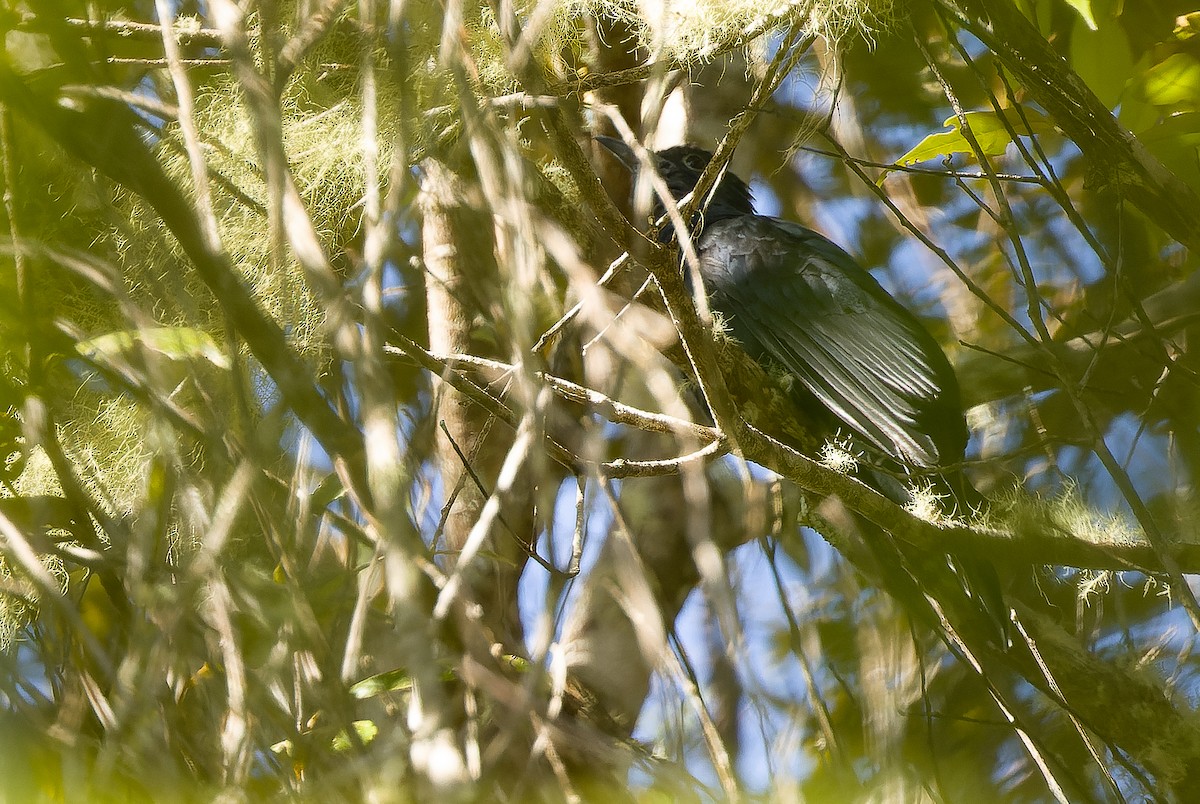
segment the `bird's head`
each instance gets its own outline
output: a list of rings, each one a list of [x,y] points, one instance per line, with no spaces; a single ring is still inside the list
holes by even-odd
[[[663,179],[676,202],[691,192],[712,158],[712,153],[690,145],[681,145],[649,153],[656,171]],[[726,170],[703,216],[707,222],[753,213],[751,192],[747,184],[731,172]],[[595,138],[625,165],[636,178],[643,165],[631,147],[621,140],[603,136]],[[665,208],[656,196],[653,211],[656,218],[665,212]]]

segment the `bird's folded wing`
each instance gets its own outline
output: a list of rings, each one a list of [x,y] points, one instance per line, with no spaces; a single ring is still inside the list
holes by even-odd
[[[888,454],[920,466],[935,467],[947,457],[934,431],[938,427],[953,427],[952,415],[961,419],[961,412],[946,410],[947,422],[930,421],[941,413],[947,383],[954,383],[950,367],[931,336],[850,257],[820,235],[786,222],[759,217],[752,225],[769,229],[742,240],[750,245],[724,253],[728,280],[712,290],[714,306],[723,312],[733,335],[745,343],[756,344],[844,422]]]

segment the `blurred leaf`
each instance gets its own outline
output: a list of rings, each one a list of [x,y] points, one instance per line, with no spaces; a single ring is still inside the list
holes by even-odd
[[[1141,81],[1140,94],[1146,101],[1157,106],[1183,110],[1194,110],[1200,102],[1200,61],[1188,54],[1176,53],[1163,60],[1146,71]]]
[[[1135,73],[1135,62],[1126,33],[1114,18],[1104,18],[1104,24],[1098,27],[1093,23],[1085,27],[1076,24],[1070,35],[1070,62],[1073,69],[1104,104],[1111,108],[1117,105],[1126,86]]]
[[[1178,16],[1176,22],[1176,27],[1173,32],[1174,36],[1182,42],[1200,35],[1200,11]]]
[[[1138,134],[1138,139],[1147,145],[1153,145],[1166,141],[1185,145],[1190,148],[1200,145],[1200,112],[1192,111],[1173,115],[1147,130]]]
[[[1142,93],[1140,87],[1133,89],[1131,80],[1131,90],[1122,95],[1119,111],[1117,116],[1120,123],[1129,130],[1135,132],[1147,130],[1158,122],[1162,115],[1161,109],[1147,102],[1141,97]],[[1140,76],[1135,79],[1140,85]]]
[[[1091,0],[1065,0],[1065,2],[1075,10],[1080,16],[1089,29],[1093,31],[1097,31],[1097,25],[1093,13]]]
[[[171,360],[203,359],[222,369],[231,368],[228,357],[207,332],[188,327],[159,327],[114,332],[79,342],[75,348],[83,357],[93,358],[101,357],[110,362],[117,358],[127,356],[138,347],[145,348],[159,353]]]
[[[21,529],[27,531],[39,530],[46,531],[52,530],[73,531],[77,524],[76,512],[67,499],[60,495],[28,495],[8,497],[0,497],[0,514]]]
[[[372,720],[355,720],[351,725],[360,743],[364,745],[369,744],[378,734],[379,728]],[[341,730],[332,737],[329,744],[334,751],[341,752],[349,750],[354,746],[348,731]],[[277,755],[293,757],[296,752],[296,744],[291,740],[285,739],[269,745],[270,750]],[[329,733],[329,729],[321,729],[312,731],[312,734]]]
[[[412,680],[406,668],[400,668],[370,676],[356,683],[350,687],[350,692],[355,698],[362,699],[370,698],[389,691],[409,691],[412,687]]]
[[[1200,111],[1188,111],[1170,116],[1136,136],[1148,150],[1179,178],[1200,192]]]
[[[957,116],[952,116],[943,123],[951,130],[928,135],[912,149],[896,160],[896,164],[906,166],[958,153],[974,156],[974,151],[961,130]],[[994,112],[984,111],[972,111],[965,114],[972,133],[986,156],[1002,156],[1012,140],[1006,127],[1005,120]],[[1027,107],[1021,107],[1025,120],[1015,114],[1006,115],[1013,130],[1025,134],[1030,128],[1034,134],[1052,133],[1055,127],[1049,118]]]
[[[409,692],[412,688],[412,680],[407,669],[402,667],[364,678],[350,687],[350,693],[357,699],[369,699],[385,692],[396,691]],[[527,673],[532,666],[527,659],[513,654],[502,654],[499,658],[511,669],[519,673]],[[446,682],[454,681],[457,677],[453,669],[445,669],[442,673],[442,680]]]
[[[377,735],[379,730],[377,725],[371,720],[357,720],[351,723],[360,743],[364,745],[369,744]],[[354,745],[347,732],[342,731],[332,739],[332,748],[336,751],[347,751]]]
[[[1016,4],[1023,15],[1035,25],[1043,37],[1050,38],[1054,32],[1053,21],[1055,17],[1054,12],[1057,8],[1059,0],[1019,0]]]

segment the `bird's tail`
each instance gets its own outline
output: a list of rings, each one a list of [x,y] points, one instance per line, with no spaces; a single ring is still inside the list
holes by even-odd
[[[1001,582],[993,564],[985,557],[961,551],[949,556],[950,565],[961,579],[964,590],[968,596],[974,599],[996,631],[1001,646],[1006,649],[1011,645],[1009,608],[1004,598]],[[954,470],[941,475],[938,479],[955,506],[953,514],[957,519],[972,520],[986,513],[990,505],[986,497],[978,491],[962,471]]]
[[[1011,645],[1009,608],[1004,598],[1002,584],[993,564],[983,556],[960,550],[946,555],[947,563],[957,580],[962,592],[970,599],[979,615],[979,625],[989,633],[993,641],[1005,649]],[[961,471],[954,470],[930,478],[933,493],[941,498],[948,514],[959,520],[971,520],[989,509],[989,501]],[[911,490],[895,477],[876,470],[866,469],[864,481],[898,504],[907,505],[911,499]]]
[[[980,492],[974,486],[962,471],[956,469],[937,475],[933,480],[934,488],[954,505],[951,513],[955,518],[967,520],[980,514],[986,513],[990,506],[988,499]]]

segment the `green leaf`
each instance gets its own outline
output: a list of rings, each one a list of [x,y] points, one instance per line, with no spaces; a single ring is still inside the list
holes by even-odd
[[[1144,99],[1153,105],[1182,110],[1195,110],[1200,102],[1200,61],[1186,53],[1175,53],[1147,70],[1142,81],[1141,94]]]
[[[1138,140],[1165,166],[1194,189],[1200,191],[1200,112],[1190,111],[1169,116],[1147,129],[1137,133]]]
[[[1097,31],[1097,25],[1093,13],[1091,0],[1065,0],[1065,2],[1073,8],[1078,13],[1090,30]]]
[[[369,744],[378,734],[379,728],[372,720],[355,720],[351,725],[358,738],[359,742],[364,745]],[[331,747],[334,751],[343,752],[348,750],[353,746],[348,732],[342,729],[331,740]],[[295,751],[295,744],[290,740],[282,740],[271,745],[270,750],[277,755],[292,756]]]
[[[409,691],[412,687],[412,680],[406,668],[400,668],[370,676],[361,680],[351,686],[349,691],[356,699],[367,699],[388,691]]]
[[[1185,41],[1193,38],[1200,34],[1200,12],[1192,12],[1176,18],[1177,25],[1173,32],[1173,36],[1180,41]]]
[[[1073,27],[1070,38],[1070,65],[1103,103],[1111,109],[1122,100],[1122,94],[1131,78],[1135,76],[1135,62],[1126,33],[1114,18],[1105,15],[1100,26],[1089,25],[1090,31],[1079,25]]]
[[[378,726],[371,720],[356,720],[351,724],[358,737],[359,742],[364,745],[369,744],[378,734]],[[341,731],[332,739],[332,748],[336,751],[347,751],[353,746],[347,731]]]
[[[172,360],[204,359],[221,369],[231,368],[229,358],[218,346],[209,334],[201,330],[185,327],[158,327],[113,332],[77,343],[75,348],[82,356],[92,359],[101,358],[109,362],[128,356],[138,348],[144,348],[158,353]]]
[[[1151,146],[1164,141],[1168,141],[1188,147],[1195,147],[1200,146],[1200,112],[1187,112],[1170,116],[1151,128],[1138,134],[1138,138],[1143,144]]]
[[[373,675],[358,681],[349,688],[351,695],[358,699],[368,699],[386,692],[410,692],[414,684],[406,667],[400,667],[392,670]],[[513,654],[503,654],[500,658],[511,669],[520,673],[528,672],[532,665],[527,659]],[[441,681],[450,682],[457,678],[453,668],[446,668],[441,671]]]
[[[951,130],[928,135],[912,149],[895,161],[897,165],[906,166],[959,153],[974,156],[974,151],[961,130],[958,116],[947,118],[943,124]],[[967,122],[985,156],[1002,156],[1012,140],[1002,118],[993,111],[975,111],[966,113]],[[1030,133],[1039,134],[1052,132],[1055,128],[1049,118],[1027,107],[1021,109],[1028,125],[1010,109],[1005,116],[1015,131],[1023,135]]]

